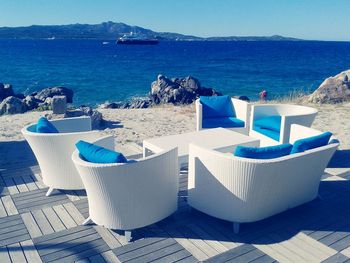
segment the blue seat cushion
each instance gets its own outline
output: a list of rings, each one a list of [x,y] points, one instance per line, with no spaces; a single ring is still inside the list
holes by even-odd
[[[202,120],[202,128],[216,128],[220,127],[225,128],[234,128],[243,127],[245,126],[245,122],[239,119],[232,117],[221,117],[219,118],[206,118]]]
[[[281,124],[281,116],[268,116],[254,121],[254,126],[261,127],[259,128],[271,130],[279,133],[280,132]]]
[[[127,161],[123,154],[118,152],[107,149],[103,147],[80,140],[76,144],[76,148],[77,148],[79,152],[81,157],[86,161],[94,163],[126,163]]]
[[[36,125],[36,132],[39,133],[59,133],[59,132],[55,126],[49,121],[44,117],[40,117]]]
[[[293,145],[289,144],[279,144],[281,145],[272,146],[257,148],[255,147],[237,146],[234,155],[240,157],[256,159],[270,159],[282,157],[290,154],[292,149]]]
[[[230,96],[200,96],[200,101],[202,105],[202,118],[227,117],[235,117],[235,115]]]
[[[253,128],[253,130],[262,134],[276,141],[279,141],[280,139],[280,132],[278,132],[271,130],[262,128],[258,126],[254,125]]]
[[[299,153],[308,150],[323,146],[328,144],[329,141],[332,134],[331,132],[324,132],[322,134],[306,138],[300,139],[294,142],[293,148],[291,152],[292,153]]]

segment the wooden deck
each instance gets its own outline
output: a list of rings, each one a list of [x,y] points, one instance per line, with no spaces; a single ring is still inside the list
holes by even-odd
[[[26,142],[13,142],[11,143],[0,143],[1,152],[5,153],[0,162],[0,262],[165,262],[335,262],[350,262],[350,177],[350,158],[344,158],[345,152],[339,152],[328,168],[320,187],[321,200],[316,200],[263,221],[249,224],[243,224],[239,235],[234,235],[230,223],[216,219],[194,210],[190,211],[186,202],[187,188],[187,169],[180,171],[179,209],[174,215],[156,224],[135,231],[134,240],[128,244],[118,232],[94,225],[81,226],[82,221],[88,216],[88,205],[85,191],[55,191],[53,196],[45,197],[46,187],[41,181],[40,170]],[[123,151],[130,155],[141,153],[140,147],[133,145]]]

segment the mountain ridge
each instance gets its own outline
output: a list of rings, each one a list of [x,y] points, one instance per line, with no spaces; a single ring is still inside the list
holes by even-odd
[[[138,26],[132,26],[124,23],[108,21],[97,24],[79,24],[81,23],[62,25],[36,25],[16,27],[0,27],[0,39],[48,39],[52,38],[59,39],[90,39],[111,40],[115,40],[120,37],[131,32],[147,37],[156,38],[160,40],[173,41],[304,41],[301,39],[276,35],[270,36],[226,36],[222,37],[218,36],[210,37],[201,37],[169,32],[158,32]]]

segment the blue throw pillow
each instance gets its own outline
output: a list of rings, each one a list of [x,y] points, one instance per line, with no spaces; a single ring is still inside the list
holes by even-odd
[[[281,145],[272,146],[257,148],[255,147],[237,146],[234,155],[240,157],[256,159],[270,159],[277,158],[288,155],[290,154],[292,149],[293,145],[289,144],[279,144]]]
[[[127,161],[123,154],[95,145],[81,140],[76,143],[76,146],[79,152],[81,157],[85,160],[89,162],[96,163],[126,163]]]
[[[294,142],[293,148],[291,152],[292,153],[297,153],[304,152],[304,151],[327,145],[332,135],[332,133],[328,132],[326,132],[319,135],[314,136],[302,139],[300,139]]]
[[[39,133],[59,133],[59,132],[53,124],[44,117],[41,117],[38,121],[36,125],[36,132]]]
[[[281,124],[281,116],[269,116],[260,119],[256,121],[254,121],[254,126],[257,126],[263,129],[271,130],[276,132],[280,132]]]
[[[228,96],[201,96],[200,99],[201,105],[202,103],[202,108],[203,118],[228,117],[235,117],[235,115],[231,101],[231,98]]]

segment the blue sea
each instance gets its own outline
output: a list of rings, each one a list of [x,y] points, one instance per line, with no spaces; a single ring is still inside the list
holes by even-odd
[[[117,45],[113,42],[104,45],[101,40],[0,40],[0,82],[12,84],[16,92],[21,92],[27,94],[51,86],[64,86],[74,90],[74,104],[79,105],[84,104],[93,106],[106,101],[119,101],[129,99],[136,96],[145,96],[150,90],[151,82],[155,80],[158,74],[163,74],[169,77],[182,77],[191,75],[199,79],[202,86],[214,88],[225,94],[232,95],[245,95],[254,100],[258,98],[258,93],[264,89],[268,91],[270,98],[284,96],[296,91],[310,92],[316,89],[325,78],[350,68],[350,42],[320,42],[314,41],[292,42],[178,42],[162,42],[154,46],[137,46]]]

